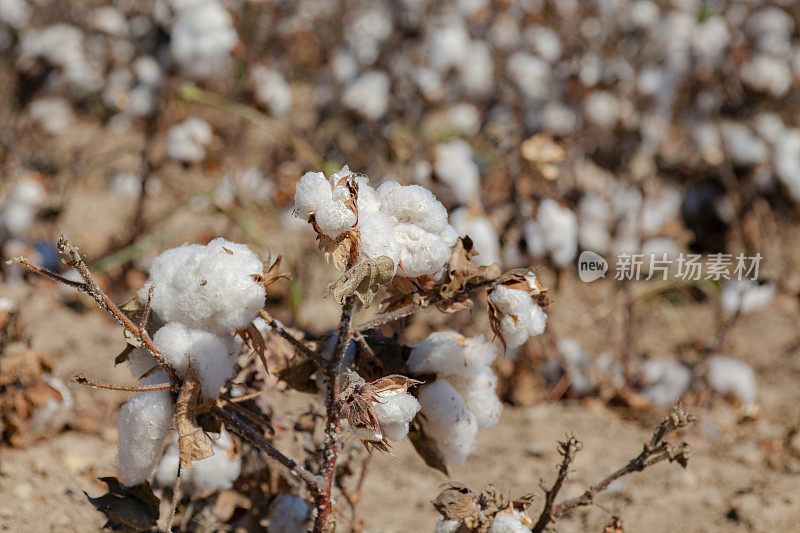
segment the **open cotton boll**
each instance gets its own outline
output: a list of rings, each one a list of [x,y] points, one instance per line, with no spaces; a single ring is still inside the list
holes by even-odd
[[[435,159],[434,170],[437,176],[450,187],[457,201],[461,203],[468,203],[478,197],[480,171],[478,166],[473,159],[473,150],[464,140],[456,139],[445,143],[437,145],[434,152]]]
[[[575,257],[577,249],[578,224],[576,215],[570,209],[560,206],[554,199],[546,198],[540,203],[537,219],[543,233],[546,245],[554,263],[559,266],[563,266],[571,262]]]
[[[775,291],[775,285],[771,283],[767,283],[760,285],[756,282],[752,280],[731,280],[725,281],[721,284],[721,300],[722,306],[727,312],[732,313],[740,310],[743,313],[748,313],[766,307],[772,301]]]
[[[709,358],[708,363],[708,381],[712,389],[719,394],[725,395],[729,394],[735,396],[744,404],[753,404],[756,399],[756,384],[754,371],[747,363],[728,357],[716,355]]]
[[[540,58],[522,51],[516,51],[508,60],[506,70],[508,74],[516,84],[521,93],[530,100],[543,100],[547,98],[550,92],[552,86],[551,77],[551,67],[547,62]]]
[[[322,172],[308,172],[301,177],[296,187],[294,201],[294,212],[299,218],[306,219],[322,205],[331,201],[332,189],[330,183]]]
[[[374,403],[375,413],[380,423],[383,430],[383,435],[387,438],[394,441],[400,441],[407,435],[409,427],[409,423],[421,408],[419,402],[412,395],[395,390],[382,391],[376,395],[379,401]]]
[[[252,276],[262,273],[263,265],[257,256],[246,246],[218,238],[205,245],[186,245],[163,252],[152,262],[149,280],[138,293],[140,302],[146,303],[150,286],[155,285],[151,305],[154,312],[165,322],[179,322],[196,329],[201,329],[220,334],[230,333],[245,328],[255,319],[265,300],[265,290]]]
[[[262,65],[258,65],[252,70],[251,77],[255,87],[255,96],[258,101],[268,107],[274,115],[283,115],[291,108],[292,102],[291,88],[279,71]]]
[[[451,256],[451,251],[446,241],[437,234],[429,233],[415,224],[407,223],[400,223],[395,226],[395,237],[400,247],[399,260],[397,266],[397,274],[406,277],[416,277],[426,275],[431,275],[439,273]]]
[[[491,525],[488,530],[488,533],[530,533],[531,529],[522,523],[520,513],[515,510],[501,512],[496,515]]]
[[[461,396],[445,378],[439,378],[434,383],[425,386],[419,391],[418,398],[422,411],[425,416],[425,424],[426,432],[436,441],[437,447],[443,459],[448,466],[456,466],[464,463],[467,457],[473,450],[478,429],[477,421],[467,408]]]
[[[118,448],[118,467],[120,479],[124,485],[131,486],[144,483],[153,471],[162,453],[164,440],[170,431],[174,409],[170,391],[144,391],[133,394],[117,413],[117,426],[119,435]],[[155,385],[169,383],[169,377],[162,369],[139,381],[139,386]]]
[[[34,120],[49,134],[55,136],[63,135],[68,132],[75,119],[74,114],[69,103],[62,98],[38,98],[29,104],[28,110]]]
[[[409,223],[414,224],[426,231],[437,235],[443,231],[448,222],[448,216],[447,211],[442,204],[431,191],[419,185],[401,186],[395,182],[386,182],[379,187],[377,193],[381,202],[381,210],[394,218],[397,223]]]
[[[205,491],[216,491],[230,489],[241,472],[241,457],[230,455],[234,448],[234,444],[228,432],[223,428],[218,436],[211,435],[213,455],[201,460],[192,462],[192,469],[187,468],[181,469],[181,489],[191,493],[197,493]],[[179,451],[177,434],[170,445],[166,448],[159,464],[155,476],[156,483],[163,487],[171,487],[176,479],[179,461]]]
[[[688,389],[691,384],[693,377],[691,369],[675,361],[667,359],[648,359],[642,367],[642,378],[646,385],[642,391],[649,401],[658,406],[670,406],[679,400]]]
[[[335,186],[331,193],[331,199],[319,206],[316,211],[315,218],[317,225],[322,233],[332,238],[336,238],[343,233],[347,231],[355,225],[357,221],[357,215],[345,204],[350,198],[350,194],[347,188],[343,186]]]
[[[450,375],[446,378],[461,396],[467,408],[475,418],[479,428],[487,428],[492,427],[498,423],[503,409],[502,403],[496,393],[497,377],[489,367],[484,367],[469,375]]]
[[[166,149],[167,154],[170,158],[185,162],[197,162],[202,161],[205,157],[205,146],[211,142],[212,138],[212,132],[211,128],[205,120],[195,117],[191,117],[182,123],[174,126],[169,130],[168,135]]]
[[[369,120],[378,120],[386,114],[389,104],[390,79],[385,73],[378,71],[372,71],[361,75],[350,83],[343,93],[342,100],[345,106],[360,113]]]
[[[412,346],[407,365],[410,371],[417,374],[428,373],[439,373],[448,374],[457,372],[465,366],[464,348],[466,341],[465,337],[453,331],[433,332],[422,342]]]
[[[400,246],[394,235],[394,224],[391,218],[382,212],[360,212],[358,217],[359,241],[359,252],[366,258],[376,259],[382,256],[386,256],[392,259],[396,271],[400,258]]]
[[[542,334],[545,328],[547,317],[542,308],[533,302],[529,292],[518,289],[512,289],[499,284],[489,295],[490,302],[503,314],[501,321],[501,332],[508,348],[514,348],[524,344],[528,337]]]
[[[287,494],[279,499],[272,511],[267,528],[267,533],[297,533],[308,529],[311,507],[307,502],[298,496]]]
[[[143,375],[159,364],[154,359],[144,348],[136,348],[131,351],[128,357],[128,362],[131,373],[136,379],[140,379]]]
[[[181,323],[171,322],[159,329],[153,336],[153,340],[165,360],[173,367],[180,377],[185,377],[190,362],[202,386],[202,398],[216,398],[220,387],[233,376],[233,369],[236,362],[237,344],[232,336],[218,336],[211,332],[189,328]]]
[[[181,0],[173,0],[172,4],[177,13],[176,21],[171,33],[170,52],[183,71],[189,75],[199,78],[209,78],[219,74],[220,69],[224,68],[230,59],[230,53],[239,40],[231,16],[222,4],[216,0],[199,0],[191,2],[185,2]]]
[[[434,533],[456,533],[461,525],[460,521],[456,520],[446,520],[444,517],[440,516],[437,520]]]
[[[452,212],[450,218],[451,224],[457,231],[459,235],[466,235],[473,241],[474,249],[479,254],[471,260],[475,263],[482,266],[487,266],[493,263],[501,265],[499,240],[495,229],[490,220],[484,216],[470,216],[466,207],[462,207]]]

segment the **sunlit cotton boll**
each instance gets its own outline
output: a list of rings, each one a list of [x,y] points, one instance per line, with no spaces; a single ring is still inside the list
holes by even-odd
[[[469,144],[459,138],[439,145],[435,149],[435,158],[434,169],[437,176],[450,187],[457,201],[461,203],[468,203],[476,199],[478,194],[480,171],[478,166],[473,159],[473,152]]]
[[[307,502],[298,496],[287,494],[279,499],[272,511],[267,528],[267,533],[297,533],[308,529],[311,507]]]
[[[472,258],[473,263],[483,266],[487,266],[493,263],[501,265],[499,240],[495,229],[490,220],[485,216],[471,216],[467,208],[463,207],[452,212],[450,217],[451,223],[460,236],[466,235],[472,240],[475,251],[479,254]]]
[[[345,106],[361,114],[369,120],[378,120],[386,114],[389,104],[390,79],[385,73],[378,71],[371,71],[360,76],[351,82],[344,91],[342,99]]]
[[[503,285],[498,285],[489,295],[490,302],[502,313],[501,324],[501,332],[508,348],[514,348],[522,345],[529,337],[542,334],[545,328],[547,316],[540,306],[532,301],[531,295],[526,291],[518,289],[511,289]]]
[[[752,368],[746,363],[733,358],[716,355],[709,358],[708,363],[708,372],[707,376],[709,384],[714,391],[723,395],[733,395],[746,405],[754,403],[756,399],[756,387],[755,374]]]
[[[775,291],[775,285],[771,283],[758,284],[755,280],[735,280],[723,281],[721,285],[721,301],[723,309],[729,313],[734,313],[738,310],[745,314],[765,307],[771,303],[774,297]]]
[[[383,431],[383,435],[388,439],[394,441],[401,441],[408,433],[409,427],[409,423],[420,409],[420,404],[412,395],[395,390],[388,390],[377,394],[378,401],[373,404],[377,418],[381,425]]]
[[[49,134],[55,136],[63,135],[67,132],[74,121],[74,115],[68,102],[61,98],[39,98],[30,103],[29,110],[32,118]]]
[[[212,132],[211,128],[205,120],[196,117],[192,117],[180,124],[174,126],[169,130],[167,140],[166,151],[168,156],[173,159],[184,162],[201,162],[205,157],[205,147],[212,141]]]
[[[512,510],[502,512],[496,515],[491,525],[488,530],[488,533],[528,533],[532,530],[521,522],[522,515],[517,511],[512,509]]]
[[[467,408],[461,396],[445,378],[439,378],[434,383],[424,386],[418,394],[418,399],[425,417],[424,425],[427,433],[434,439],[445,463],[449,466],[457,466],[464,463],[474,447],[478,429],[477,421]]]
[[[274,115],[282,115],[290,110],[292,103],[292,99],[291,88],[279,71],[262,65],[258,65],[253,70],[251,75],[255,88],[255,96],[258,101],[269,108]]]
[[[174,409],[170,391],[144,391],[133,394],[117,413],[117,426],[119,435],[118,448],[118,467],[120,479],[124,485],[131,486],[144,483],[153,471],[162,453],[164,440],[170,431]],[[139,381],[139,387],[169,383],[169,377],[162,369]]]
[[[149,280],[138,293],[140,302],[146,303],[150,286],[155,284],[151,305],[154,312],[165,322],[179,322],[192,328],[209,331],[222,335],[244,329],[255,319],[265,300],[265,289],[253,278],[262,272],[263,265],[259,258],[246,246],[219,238],[213,240],[207,245],[185,245],[165,251],[152,262]]]
[[[185,377],[190,363],[202,387],[202,398],[216,398],[221,387],[232,377],[238,353],[238,346],[231,335],[219,336],[207,331],[191,329],[181,323],[173,322],[165,325],[154,334],[153,340],[163,357],[176,371],[181,378]]]
[[[691,384],[693,377],[691,369],[675,361],[667,359],[649,359],[642,365],[642,379],[645,385],[642,391],[650,402],[657,406],[670,406],[679,400],[688,389]]]
[[[498,423],[503,409],[502,403],[496,393],[497,377],[489,367],[485,367],[469,375],[450,375],[447,379],[460,394],[467,408],[475,418],[479,428],[487,428],[492,427]]]
[[[792,81],[792,75],[791,70],[787,61],[782,59],[776,58],[766,54],[760,54],[743,65],[741,71],[741,77],[745,84],[756,91],[765,92],[776,98],[783,97],[789,91]]]
[[[569,208],[561,207],[554,199],[546,198],[540,203],[536,221],[536,226],[528,225],[524,228],[526,239],[533,252],[541,252],[543,248],[549,253],[554,263],[559,266],[564,266],[573,260],[577,252],[578,224],[576,215]]]
[[[219,74],[220,70],[225,67],[230,59],[230,53],[238,41],[231,16],[222,4],[215,0],[198,0],[190,2],[179,0],[173,0],[172,4],[177,13],[176,21],[171,33],[170,50],[173,57],[186,74],[199,78],[209,78]]]
[[[181,469],[181,489],[191,494],[207,491],[229,490],[241,472],[241,457],[232,454],[234,448],[234,444],[228,432],[224,428],[218,436],[211,435],[214,455],[198,461],[193,461],[191,469],[185,468]],[[157,484],[163,487],[171,487],[175,482],[180,458],[177,435],[172,443],[166,448],[156,471],[155,480]]]

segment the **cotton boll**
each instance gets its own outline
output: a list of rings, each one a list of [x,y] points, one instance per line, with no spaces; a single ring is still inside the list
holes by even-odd
[[[466,93],[471,96],[477,98],[486,97],[492,90],[494,79],[494,68],[492,52],[489,46],[485,41],[478,40],[474,40],[469,43],[466,54],[458,65],[458,69],[461,82]]]
[[[607,252],[610,248],[612,238],[610,234],[609,229],[611,223],[610,206],[602,197],[592,194],[587,194],[581,200],[578,206],[579,234],[579,241],[581,248],[601,254]]]
[[[350,229],[357,222],[357,216],[343,201],[329,201],[317,207],[315,218],[316,223],[320,231],[324,234],[334,239]]]
[[[413,185],[392,187],[384,183],[378,190],[378,195],[381,200],[381,210],[394,218],[396,222],[414,224],[426,232],[438,234],[444,230],[448,219],[447,211],[438,199],[427,189],[418,185]]]
[[[447,520],[440,516],[437,520],[434,533],[457,533],[458,530],[461,524],[459,520]]]
[[[381,392],[377,394],[378,402],[373,403],[376,415],[383,429],[383,434],[389,439],[395,441],[400,441],[408,434],[409,423],[420,409],[420,404],[412,395],[393,390]]]
[[[440,378],[433,383],[422,387],[418,395],[419,402],[426,419],[425,424],[426,431],[431,435],[436,442],[439,451],[448,466],[456,466],[464,463],[467,456],[473,451],[478,428],[476,419],[467,409],[461,396],[446,379]]]
[[[69,130],[75,119],[73,112],[68,102],[61,98],[39,98],[29,104],[29,112],[32,118],[49,134],[55,136],[59,136],[65,134]]]
[[[376,191],[373,187],[369,185],[367,177],[359,176],[355,178],[358,185],[358,191],[357,208],[359,216],[366,213],[374,213],[380,210],[380,201]]]
[[[330,63],[330,67],[334,77],[338,83],[344,83],[349,81],[356,76],[358,69],[358,64],[355,59],[355,58],[348,50],[338,49],[333,52]]]
[[[547,246],[544,233],[540,224],[535,220],[526,220],[523,225],[523,233],[527,249],[531,256],[535,258],[544,258],[547,254]]]
[[[620,114],[621,110],[619,101],[613,93],[606,91],[595,91],[586,98],[584,104],[584,111],[588,120],[592,123],[605,130],[610,130],[614,128],[620,119]]]
[[[465,368],[456,371],[456,373],[467,375],[473,374],[475,369],[488,368],[495,359],[497,355],[497,351],[491,341],[487,340],[483,335],[477,335],[464,340],[464,354]]]
[[[452,330],[443,332],[435,332],[430,335],[422,342],[412,346],[407,365],[410,371],[414,373],[434,373],[438,372],[446,374],[457,372],[465,366],[464,347],[466,343],[466,338]]]
[[[754,165],[767,159],[769,152],[766,143],[756,136],[744,125],[734,122],[727,121],[721,124],[720,130],[724,145],[726,151],[735,163],[739,165]]]
[[[766,54],[760,54],[743,65],[740,74],[743,81],[751,88],[757,91],[769,93],[773,98],[782,98],[789,90],[792,83],[792,74],[789,65],[785,60],[776,58]]]
[[[390,79],[385,73],[378,71],[372,71],[361,75],[349,84],[343,93],[342,100],[345,106],[360,113],[369,120],[379,120],[386,114],[389,104]]]
[[[470,39],[469,35],[463,25],[458,23],[454,23],[443,27],[433,29],[428,37],[429,61],[430,66],[439,71],[444,71],[457,66],[463,62],[467,56]]]
[[[438,177],[450,187],[457,200],[462,203],[467,203],[477,198],[478,194],[480,171],[473,159],[473,153],[471,147],[464,140],[457,139],[438,145],[435,149],[435,160],[434,169]]]
[[[521,522],[521,521],[516,510],[502,512],[496,515],[487,533],[528,533],[532,530]]]
[[[485,367],[468,376],[458,375],[451,375],[446,378],[461,396],[466,407],[475,418],[479,428],[487,428],[492,427],[498,423],[503,410],[502,403],[496,395],[497,377],[489,367]]]
[[[446,242],[448,246],[452,248],[457,243],[460,236],[458,231],[450,224],[446,224],[445,229],[438,235]]]
[[[715,355],[708,359],[708,380],[711,387],[715,392],[724,395],[731,394],[747,405],[756,402],[756,384],[754,371],[747,363],[728,357]]]
[[[575,257],[577,250],[578,223],[575,214],[568,208],[559,206],[555,200],[547,198],[540,205],[537,220],[542,229],[546,245],[555,264],[559,266],[563,266],[571,262]]]
[[[279,499],[272,511],[267,528],[267,533],[295,533],[308,530],[309,520],[311,509],[310,505],[304,500],[298,496],[287,494]]]
[[[197,162],[202,161],[205,157],[205,146],[211,142],[212,138],[212,131],[207,122],[200,118],[192,117],[180,124],[174,126],[169,130],[166,149],[168,156],[179,161],[190,162]]]
[[[562,46],[558,34],[552,29],[545,27],[538,26],[529,28],[525,32],[525,39],[530,43],[536,54],[551,63],[555,63],[561,58],[562,50]]]
[[[382,43],[392,34],[392,18],[389,13],[378,7],[358,11],[351,23],[346,27],[345,37],[350,49],[354,51],[359,62],[364,65],[370,65],[375,62],[379,54]]]
[[[94,9],[89,17],[89,24],[92,29],[114,36],[124,37],[128,35],[128,24],[126,19],[122,12],[115,8],[110,6],[106,6]]]
[[[551,79],[551,69],[548,63],[539,57],[521,51],[517,51],[509,58],[506,70],[508,74],[514,81],[524,96],[531,100],[545,100],[549,95],[552,84]]]
[[[440,272],[451,256],[450,248],[444,240],[439,235],[428,232],[413,224],[402,223],[395,226],[395,236],[400,246],[400,251],[397,271],[398,275],[406,277],[416,277],[436,274]]]
[[[574,132],[578,126],[578,117],[571,107],[557,101],[552,101],[547,103],[542,111],[540,119],[542,127],[544,130],[554,135],[562,136],[566,136]]]
[[[147,301],[150,286],[155,285],[151,303],[152,310],[165,322],[179,322],[195,329],[201,329],[224,335],[247,327],[255,318],[264,304],[265,290],[253,277],[262,271],[263,265],[259,259],[247,246],[217,238],[206,246],[196,245],[186,245],[164,252],[152,262],[148,283],[137,293],[142,304]]]
[[[774,165],[775,171],[779,179],[786,188],[791,198],[796,202],[800,201],[800,131],[794,129],[785,131],[776,142],[774,150]]]
[[[770,304],[774,296],[775,290],[775,285],[771,283],[759,284],[752,280],[728,280],[721,283],[721,301],[723,309],[729,313],[733,313],[737,311],[744,313],[748,313],[765,307]]]
[[[230,457],[230,453],[234,447],[233,442],[228,432],[223,428],[221,433],[216,437],[212,435],[212,449],[214,455],[198,461],[192,461],[192,469],[186,468],[181,469],[181,489],[193,494],[208,491],[217,491],[230,489],[241,472],[241,457]],[[154,478],[155,483],[162,487],[172,487],[175,481],[180,460],[177,434],[169,446],[165,449]]]
[[[675,361],[664,359],[649,359],[642,366],[642,378],[645,384],[642,392],[653,405],[664,407],[672,405],[680,399],[690,386],[693,378],[692,371],[687,367]]]
[[[135,348],[129,353],[128,360],[129,368],[134,378],[139,379],[145,374],[158,365],[154,358],[143,348]]]
[[[12,27],[19,30],[27,26],[30,18],[30,9],[25,0],[0,0],[0,20]]]
[[[118,455],[120,479],[124,485],[131,486],[144,483],[153,471],[162,453],[164,439],[170,431],[174,409],[170,392],[166,391],[144,391],[133,394],[117,413],[117,426],[119,434]],[[145,386],[169,383],[169,377],[162,369],[139,381],[139,386]]]
[[[291,88],[279,71],[262,65],[258,65],[253,70],[251,76],[253,82],[255,86],[255,96],[258,101],[269,108],[274,115],[283,115],[291,108],[292,102]]]
[[[459,235],[467,235],[472,241],[474,246],[474,250],[479,254],[471,260],[476,264],[483,266],[487,266],[493,263],[501,265],[499,240],[496,231],[494,227],[487,217],[483,216],[470,216],[467,208],[462,207],[452,212],[450,219],[453,226],[457,231]]]
[[[480,127],[481,121],[480,113],[474,105],[466,103],[460,103],[449,108],[447,112],[447,120],[451,128],[462,135],[473,135],[477,133]]]
[[[308,172],[301,177],[296,187],[294,199],[294,212],[299,218],[306,219],[321,206],[331,201],[332,188],[329,181],[327,180],[322,172]]]
[[[396,271],[400,258],[400,247],[394,236],[394,223],[390,217],[381,212],[360,212],[358,221],[359,237],[359,252],[366,258],[376,259],[382,256],[386,256],[392,259]]]
[[[230,59],[230,53],[238,41],[231,16],[222,4],[215,0],[199,0],[188,3],[173,0],[172,5],[177,11],[177,15],[170,39],[170,52],[183,71],[192,76],[203,79],[209,78],[219,74],[220,69],[224,68]]]

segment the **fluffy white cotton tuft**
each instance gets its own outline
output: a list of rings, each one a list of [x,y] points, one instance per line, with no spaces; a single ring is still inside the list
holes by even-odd
[[[278,71],[262,65],[258,65],[252,71],[251,76],[255,89],[254,93],[257,100],[261,103],[267,106],[274,115],[282,115],[290,110],[292,103],[292,98],[291,89],[282,74]]]
[[[218,75],[220,70],[226,66],[230,59],[230,53],[238,41],[232,18],[221,2],[214,0],[197,0],[189,2],[182,0],[172,0],[172,6],[178,12],[170,40],[170,52],[183,71],[188,75],[204,79]]]
[[[233,455],[234,444],[228,432],[224,429],[216,438],[212,435],[212,448],[214,455],[198,461],[193,461],[191,469],[185,468],[181,470],[181,489],[191,493],[197,493],[205,491],[216,491],[230,489],[241,472],[241,457]],[[171,487],[176,479],[179,461],[179,449],[176,435],[171,444],[166,448],[156,471],[155,480],[157,484],[163,487]]]
[[[309,523],[309,519],[311,508],[307,502],[298,496],[287,494],[279,499],[272,511],[267,529],[268,533],[295,533],[307,530]]]
[[[578,224],[576,215],[570,209],[560,206],[555,200],[548,198],[541,202],[536,220],[543,239],[544,246],[556,265],[563,266],[571,262],[575,257],[577,250]],[[528,236],[528,228],[526,228],[526,241]]]
[[[721,300],[722,306],[727,312],[732,313],[740,310],[743,313],[748,313],[765,307],[770,304],[774,297],[775,289],[775,285],[771,283],[767,283],[760,285],[756,282],[751,280],[731,280],[722,282],[721,287]]]
[[[386,114],[389,104],[390,79],[385,73],[378,71],[371,71],[360,76],[351,82],[345,90],[342,99],[345,106],[360,113],[369,120],[379,120]]]
[[[422,387],[418,395],[418,399],[426,418],[425,427],[427,432],[436,441],[438,449],[445,463],[450,466],[456,466],[464,463],[474,447],[478,429],[478,425],[474,416],[467,408],[461,396],[445,378],[439,378],[434,383]]]
[[[134,393],[117,413],[117,426],[119,435],[118,448],[118,467],[120,479],[125,486],[137,485],[146,481],[154,469],[161,455],[165,438],[170,431],[174,409],[170,391],[148,391]],[[155,385],[169,383],[169,377],[162,369],[139,381],[139,386]]]
[[[692,370],[676,361],[666,359],[648,359],[642,367],[642,380],[644,384],[643,393],[655,406],[670,406],[679,400],[688,389],[691,384],[693,377]]]
[[[529,337],[539,335],[545,330],[547,315],[539,305],[533,302],[531,294],[526,291],[518,289],[511,289],[503,285],[498,285],[489,295],[489,299],[502,314],[501,323],[501,332],[507,346],[513,348],[522,345]]]
[[[146,302],[150,286],[155,285],[151,305],[154,312],[165,322],[179,322],[195,329],[201,329],[223,335],[245,328],[255,319],[265,300],[265,290],[252,276],[262,273],[263,265],[257,256],[245,245],[233,243],[218,237],[206,245],[188,244],[163,252],[153,262],[150,269],[150,278],[137,295],[142,303]]]
[[[167,154],[170,158],[185,162],[201,162],[205,157],[205,147],[212,141],[212,131],[210,126],[205,120],[195,117],[191,117],[182,123],[174,126],[169,130],[168,135],[166,149]]]
[[[378,400],[374,405],[376,415],[383,429],[383,434],[389,439],[395,441],[400,441],[407,435],[409,427],[409,423],[420,409],[420,405],[416,398],[409,394],[400,392],[396,390],[389,390],[377,394]]]
[[[171,322],[157,330],[152,339],[164,358],[176,371],[180,377],[184,377],[190,363],[202,387],[202,398],[217,398],[219,390],[232,376],[239,348],[232,335],[220,336],[207,331],[192,329],[178,322]]]
[[[487,533],[528,533],[532,530],[521,522],[521,516],[519,512],[515,510],[501,512],[496,515]]]
[[[456,139],[439,145],[435,149],[435,160],[434,169],[438,177],[450,187],[457,201],[465,204],[477,199],[479,192],[479,176],[480,172],[478,166],[473,159],[473,150],[464,140]]]
[[[295,194],[295,215],[306,220],[313,212],[317,226],[322,233],[334,239],[350,229],[355,225],[357,216],[345,203],[350,200],[349,190],[342,185],[336,185],[339,173],[333,175],[328,181],[321,172],[309,172],[304,175],[298,183]],[[340,172],[349,173],[349,169],[346,165]]]
[[[460,522],[457,520],[447,520],[443,517],[440,516],[437,520],[435,528],[435,533],[456,533],[460,526]]]
[[[708,359],[708,381],[712,389],[716,392],[723,395],[729,394],[734,396],[745,404],[753,404],[756,399],[756,384],[754,371],[747,363],[728,357],[715,355]]]

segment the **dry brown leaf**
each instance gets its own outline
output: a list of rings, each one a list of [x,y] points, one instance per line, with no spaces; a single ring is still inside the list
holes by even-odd
[[[493,280],[499,278],[502,274],[500,267],[495,263],[489,266],[479,266],[469,260],[478,253],[474,251],[472,240],[468,237],[461,237],[453,248],[449,266],[448,281],[438,290],[445,300],[453,299],[457,294],[464,292],[466,286],[470,283],[487,280]]]
[[[192,461],[201,460],[213,455],[211,438],[203,432],[197,423],[195,414],[197,403],[201,390],[201,385],[197,378],[190,365],[177,399],[175,414],[175,421],[179,438],[179,449],[181,468],[192,468]]]

